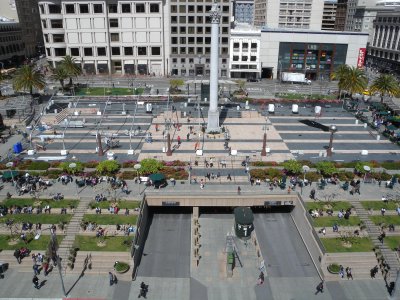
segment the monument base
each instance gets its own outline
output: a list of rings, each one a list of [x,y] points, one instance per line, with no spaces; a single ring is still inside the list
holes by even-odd
[[[208,120],[206,133],[219,133],[221,130],[219,124],[219,111],[217,108],[217,111],[208,111]]]

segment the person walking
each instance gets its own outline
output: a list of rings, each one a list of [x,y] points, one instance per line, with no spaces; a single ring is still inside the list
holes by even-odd
[[[36,289],[40,289],[39,280],[37,276],[38,275],[34,275],[33,279],[32,280],[33,284]]]
[[[33,266],[34,275],[37,276],[35,275],[39,275],[39,266],[35,263]]]
[[[18,264],[21,264],[21,254],[19,249],[16,249],[14,252],[13,256],[14,254],[14,256],[17,260]]]
[[[324,285],[324,280],[323,280],[317,285],[316,290],[317,290],[315,294],[316,295],[319,293],[323,293]]]
[[[258,278],[258,282],[257,285],[262,285],[264,282],[264,274],[265,273],[261,272]]]
[[[350,267],[347,267],[346,270],[347,279],[349,280],[351,278],[353,281],[352,271]]]
[[[141,282],[140,288],[140,292],[138,298],[143,297],[146,299],[147,294],[148,290],[148,285],[147,285],[143,282]]]
[[[114,282],[113,278],[113,274],[111,272],[107,273],[109,274],[109,282],[110,286],[112,286]]]
[[[237,191],[238,195],[242,194],[241,193],[241,188],[242,187],[238,186]]]

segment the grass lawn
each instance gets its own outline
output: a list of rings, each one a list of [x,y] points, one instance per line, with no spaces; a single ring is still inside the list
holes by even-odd
[[[104,214],[94,214],[92,215],[88,214],[84,215],[83,221],[88,222],[94,222],[100,225],[114,225],[121,224],[119,225],[126,224],[136,224],[137,220],[137,215],[131,215],[127,216],[123,215],[123,211],[122,214],[118,215]]]
[[[77,207],[79,200],[70,200],[66,199],[57,201],[55,201],[51,199],[41,199],[40,201],[42,207],[46,205],[50,205],[50,207],[55,208],[67,208],[71,206]],[[10,207],[15,205],[20,206],[28,206],[33,205],[36,201],[35,199],[29,198],[24,198],[18,199],[14,198],[10,198],[3,201],[1,204]]]
[[[394,215],[387,216],[383,216],[379,215],[380,216],[372,216],[368,217],[374,222],[374,224],[378,225],[382,223],[389,225],[389,224],[400,225],[400,216]]]
[[[353,243],[351,247],[344,247],[340,238],[321,238],[321,240],[327,252],[335,253],[336,252],[368,252],[372,251],[373,245],[372,241],[368,238],[366,237],[362,237],[364,238],[356,238],[352,239]]]
[[[384,208],[387,210],[394,210],[396,209],[398,204],[394,202],[391,202],[385,203],[382,201],[361,201],[362,206],[366,209],[370,209],[371,208],[374,210],[381,210],[379,209]]]
[[[121,210],[126,208],[131,209],[138,208],[140,205],[140,201],[133,201],[121,200],[117,202],[118,204],[118,206]],[[111,201],[103,201],[98,203],[94,202],[94,207],[100,206],[99,207],[102,209],[108,209],[113,202]]]
[[[351,207],[351,204],[349,202],[345,201],[332,201],[328,203],[329,202],[318,201],[320,202],[306,202],[306,206],[307,210],[312,209],[312,210],[317,209],[321,209],[326,210],[328,205],[331,206],[334,211],[338,211],[342,209],[345,210],[346,210]]]
[[[50,240],[50,235],[41,235],[41,237],[37,240],[32,239],[28,244],[27,247],[31,250],[46,250],[48,246],[48,244]],[[24,242],[20,241],[16,244],[14,245],[10,245],[8,244],[9,236],[7,235],[0,235],[0,249],[3,250],[14,250],[21,247],[26,246]],[[60,244],[63,238],[63,236],[57,235],[57,239],[59,244]]]
[[[335,216],[331,216],[333,217],[320,217],[313,219],[314,223],[313,226],[316,227],[332,227],[335,223],[339,226],[358,226],[361,221],[360,221],[359,217],[353,216],[355,217],[350,216],[348,220],[344,219],[345,218],[340,219]]]
[[[0,218],[0,223],[5,223],[7,219],[12,219],[17,222],[30,222],[34,224],[36,223],[47,224],[59,224],[60,222],[64,222],[68,223],[72,217],[72,215],[70,214],[47,214],[41,213],[43,214],[25,214],[7,215],[6,217]]]
[[[127,237],[105,237],[106,245],[103,247],[99,247],[97,244],[98,239],[93,236],[87,236],[77,235],[75,239],[75,247],[79,248],[79,250],[84,251],[110,251],[121,252],[130,251],[130,246],[123,244],[125,240],[131,241],[135,235],[131,235]]]
[[[136,88],[136,92],[135,94],[132,88],[114,88],[92,87],[90,88],[80,88],[75,90],[75,95],[80,96],[86,95],[97,96],[101,96],[108,95],[139,95],[143,94],[144,89],[142,88]]]
[[[389,236],[385,237],[384,241],[389,248],[393,250],[395,249],[393,248],[398,248],[400,244],[400,236]]]

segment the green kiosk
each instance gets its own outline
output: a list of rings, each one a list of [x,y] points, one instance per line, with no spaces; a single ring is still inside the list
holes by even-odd
[[[237,237],[244,240],[250,239],[252,231],[254,230],[254,226],[253,224],[254,220],[254,216],[252,210],[248,207],[237,207],[234,209],[235,223],[235,232]]]

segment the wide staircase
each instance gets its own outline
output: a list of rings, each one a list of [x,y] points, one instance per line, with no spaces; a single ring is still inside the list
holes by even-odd
[[[387,283],[397,280],[397,272],[400,268],[400,264],[395,252],[390,249],[385,243],[382,244],[378,239],[378,237],[381,233],[381,228],[373,223],[369,218],[369,215],[366,209],[362,206],[360,202],[355,200],[350,201],[361,221],[363,221],[366,226],[369,235],[376,249],[380,250],[384,258],[387,265],[389,265],[390,269],[385,268],[381,267],[382,273]],[[375,263],[378,264],[378,262]]]
[[[327,271],[326,267],[333,263],[341,265],[346,269],[346,267],[350,267],[352,269],[352,273],[354,280],[361,280],[370,278],[370,270],[375,267],[377,263],[375,255],[373,252],[357,252],[353,253],[327,253],[325,256],[325,266],[322,267],[325,273],[325,280],[339,280],[341,279],[338,274],[332,274]],[[382,279],[382,275],[379,271],[374,278]],[[345,271],[345,279],[347,280]]]

